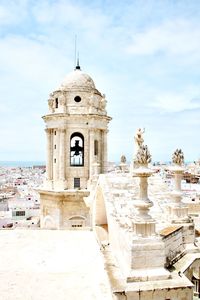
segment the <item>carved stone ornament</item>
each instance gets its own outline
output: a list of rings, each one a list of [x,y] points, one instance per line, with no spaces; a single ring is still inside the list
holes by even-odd
[[[173,153],[172,158],[172,162],[175,164],[180,165],[180,166],[184,164],[184,155],[181,149],[175,149],[177,150]]]
[[[62,93],[59,97],[59,101],[60,105],[65,105],[66,104],[66,100],[64,95]]]
[[[103,111],[106,107],[107,102],[105,98],[102,98],[100,102],[100,107]]]
[[[53,99],[50,98],[48,101],[49,108],[53,108]]]
[[[141,145],[138,150],[137,154],[136,154],[134,162],[139,165],[145,165],[151,162],[151,155],[148,149],[147,145]]]
[[[92,94],[88,99],[88,105],[90,106],[94,106],[94,100],[93,102],[94,96]]]
[[[126,156],[124,155],[122,155],[120,161],[122,163],[126,163]]]

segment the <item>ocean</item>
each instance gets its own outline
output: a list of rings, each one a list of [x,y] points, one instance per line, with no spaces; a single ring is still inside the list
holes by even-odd
[[[31,167],[35,166],[46,165],[46,162],[44,161],[0,161],[0,167]]]

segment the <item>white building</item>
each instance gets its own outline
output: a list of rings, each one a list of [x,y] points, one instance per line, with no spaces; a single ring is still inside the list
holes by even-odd
[[[193,286],[196,295],[200,295],[200,283],[199,279],[200,269],[200,254],[195,238],[194,221],[189,217],[187,206],[182,202],[181,177],[184,169],[180,166],[175,166],[173,170],[175,177],[175,187],[171,194],[171,200],[167,203],[156,205],[156,201],[150,200],[148,196],[148,179],[153,173],[148,167],[150,155],[146,146],[142,148],[140,144],[134,162],[134,177],[128,170],[124,159],[121,165],[120,171],[106,174],[107,160],[107,140],[108,124],[111,118],[107,116],[105,96],[99,92],[90,76],[82,72],[78,64],[75,70],[68,75],[60,87],[50,95],[49,103],[49,113],[43,117],[46,124],[47,142],[47,160],[46,177],[43,188],[39,190],[41,206],[41,227],[54,229],[92,227],[104,255],[106,269],[109,276],[113,299],[125,300],[193,300]],[[162,193],[157,179],[151,182],[151,196],[157,195],[157,199],[162,198]],[[143,138],[138,141],[143,145]]]

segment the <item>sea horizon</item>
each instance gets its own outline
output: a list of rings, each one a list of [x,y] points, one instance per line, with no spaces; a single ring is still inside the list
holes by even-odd
[[[37,166],[46,165],[46,162],[41,160],[42,161],[20,161],[22,160],[11,161],[7,160],[9,161],[4,160],[6,161],[0,161],[0,167],[30,167]]]
[[[35,161],[31,161],[27,160],[27,161],[16,160],[10,161],[12,160],[6,160],[4,161],[0,161],[0,167],[25,167],[42,166],[46,166],[46,161],[39,160]],[[159,162],[160,161],[156,161],[151,163],[154,165],[160,165],[158,164],[165,165],[170,165],[173,163],[169,161],[165,161]],[[111,162],[117,165],[120,164],[120,161],[116,161],[118,162]],[[193,162],[190,161],[186,161],[185,164],[186,165],[187,165]],[[129,161],[127,161],[127,165],[131,164],[131,162]]]

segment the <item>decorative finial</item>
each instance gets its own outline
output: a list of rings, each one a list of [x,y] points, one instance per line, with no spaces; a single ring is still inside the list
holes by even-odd
[[[147,145],[141,145],[139,148],[134,161],[137,165],[145,165],[151,162],[151,155],[148,149]]]
[[[172,160],[173,163],[182,166],[180,165],[184,164],[184,155],[182,150],[180,149],[175,149],[177,150],[173,153]]]
[[[77,56],[77,62],[75,70],[76,69],[77,70],[81,70],[81,68],[79,64],[79,52]]]
[[[122,155],[120,159],[120,162],[125,164],[126,162],[126,156],[124,155]]]

